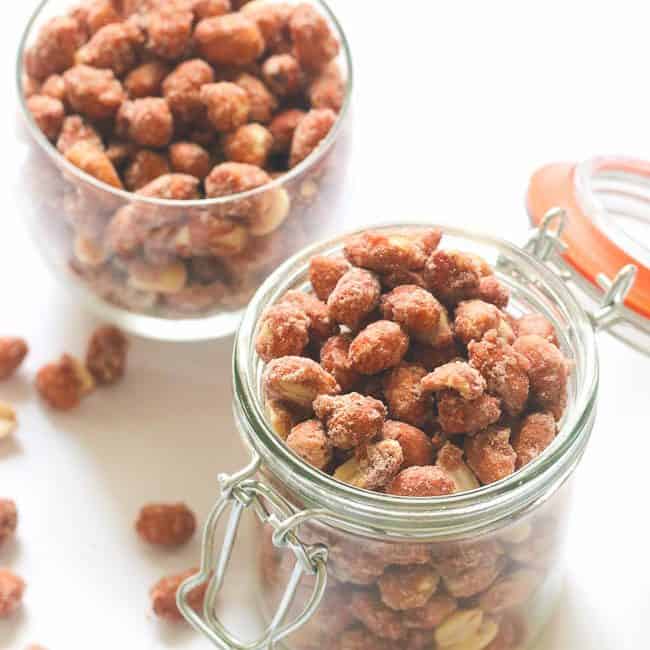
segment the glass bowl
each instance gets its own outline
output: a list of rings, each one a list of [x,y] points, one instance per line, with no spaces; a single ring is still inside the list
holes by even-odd
[[[264,279],[285,259],[307,244],[339,230],[337,202],[341,198],[348,152],[352,66],[350,50],[341,26],[327,4],[319,0],[310,2],[327,20],[342,46],[336,59],[346,83],[344,103],[330,131],[312,153],[286,173],[271,175],[272,181],[258,188],[219,198],[188,200],[171,200],[142,196],[108,185],[71,164],[41,132],[28,109],[23,91],[23,59],[43,23],[63,13],[75,3],[47,0],[40,3],[28,23],[20,43],[16,71],[21,110],[28,132],[21,149],[19,160],[21,183],[18,195],[22,216],[48,265],[79,298],[102,318],[134,333],[156,339],[184,341],[212,339],[230,335],[236,329],[244,306]],[[207,214],[230,224],[217,234],[209,253],[191,257],[182,252],[162,261],[155,256],[156,241],[164,245],[165,228],[171,225],[181,244],[188,231],[181,226],[202,221]],[[121,256],[106,251],[105,234],[115,215],[128,215],[131,222],[141,223],[139,238],[146,244]]]

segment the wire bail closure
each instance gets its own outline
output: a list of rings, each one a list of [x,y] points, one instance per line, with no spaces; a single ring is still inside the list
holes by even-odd
[[[620,269],[612,281],[603,273],[598,274],[597,281],[604,292],[597,309],[587,311],[595,330],[606,330],[625,318],[623,311],[624,303],[627,295],[634,284],[637,273],[637,267],[630,263]],[[556,261],[558,256],[567,251],[567,246],[561,239],[568,217],[564,209],[557,207],[551,209],[545,214],[538,227],[532,230],[524,249],[534,257],[548,265]],[[572,274],[567,270],[554,264],[552,268],[563,280],[571,280]]]
[[[327,583],[327,548],[319,544],[305,545],[295,533],[297,526],[320,513],[307,510],[296,513],[290,504],[272,488],[254,478],[260,466],[260,458],[256,453],[247,467],[232,475],[221,474],[218,478],[221,494],[208,518],[204,530],[199,573],[186,580],[177,591],[177,605],[182,614],[194,628],[201,632],[217,647],[227,650],[260,650],[274,647],[276,643],[293,633],[308,621],[320,605]],[[242,515],[250,507],[262,523],[269,524],[274,530],[272,541],[277,548],[289,548],[296,557],[296,562],[277,610],[263,635],[258,640],[246,643],[227,630],[216,615],[216,601],[222,587],[235,542]],[[288,623],[284,622],[292,604],[298,587],[305,574],[315,576],[314,588],[308,601],[297,617]],[[189,605],[188,596],[192,590],[207,583],[202,616]],[[217,529],[221,518],[229,508],[230,512],[223,541],[218,551]]]

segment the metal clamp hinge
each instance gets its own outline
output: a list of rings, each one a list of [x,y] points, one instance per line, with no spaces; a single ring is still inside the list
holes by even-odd
[[[293,633],[308,621],[317,609],[323,597],[327,582],[327,548],[320,544],[306,545],[297,537],[296,530],[300,524],[319,515],[320,511],[302,511],[297,513],[285,499],[272,488],[254,478],[259,468],[260,460],[257,454],[248,466],[236,474],[218,476],[221,494],[206,523],[203,536],[200,572],[184,582],[177,593],[177,603],[180,611],[193,627],[201,632],[216,646],[225,650],[260,650],[273,647],[277,642]],[[243,641],[227,630],[216,615],[216,602],[222,588],[243,512],[250,507],[262,523],[270,525],[273,529],[272,541],[275,547],[291,549],[296,558],[296,562],[277,610],[261,637],[251,642]],[[288,623],[284,623],[302,579],[305,574],[314,576],[314,585],[310,597],[297,616]],[[207,585],[202,615],[190,606],[188,599],[191,590]],[[219,544],[217,538],[217,528],[221,517],[228,508],[230,512],[223,541]]]
[[[637,267],[633,265],[629,264],[620,269],[613,281],[608,278],[602,273],[597,276],[597,282],[605,292],[601,300],[599,307],[594,311],[589,313],[590,318],[596,329],[605,329],[615,324],[624,318],[622,311],[626,297],[628,293],[634,284],[637,273]]]

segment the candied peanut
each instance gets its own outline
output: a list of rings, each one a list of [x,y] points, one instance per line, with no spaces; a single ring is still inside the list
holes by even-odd
[[[476,399],[484,393],[486,386],[486,381],[477,370],[464,361],[452,361],[437,368],[422,379],[421,387],[424,392],[436,392],[446,390],[452,390],[456,392],[465,400],[471,401]]]
[[[21,79],[21,87],[23,95],[26,99],[33,95],[41,92],[41,83],[37,80],[24,72]]]
[[[409,346],[409,338],[397,324],[390,321],[380,320],[372,323],[356,335],[350,346],[349,355],[353,368],[362,374],[373,375],[395,366],[401,362]],[[332,296],[336,294],[336,289]]]
[[[171,173],[158,177],[137,191],[137,194],[145,197],[166,199],[171,200],[190,200],[199,198],[199,180],[195,177],[183,174]]]
[[[424,278],[428,289],[442,302],[449,305],[454,305],[463,300],[469,299],[474,297],[479,287],[481,278],[491,274],[491,270],[485,261],[473,254],[452,250],[437,250],[429,258],[424,269]]]
[[[263,379],[264,392],[268,397],[282,400],[292,405],[311,409],[313,401],[320,395],[334,395],[340,390],[334,378],[317,363],[310,359],[297,356],[286,356],[269,361],[265,369]]]
[[[445,311],[441,304],[426,290],[417,286],[408,284],[397,287],[383,296],[381,304],[383,315],[385,319],[394,321],[401,325],[412,338],[426,344],[441,344],[440,336],[444,327],[444,321],[441,325],[441,319]]]
[[[183,10],[177,7],[166,7],[164,5],[156,10],[148,13],[145,20],[147,37],[146,45],[147,49],[163,59],[172,60],[179,59],[189,51],[192,34],[194,15],[190,10]]]
[[[201,59],[192,59],[179,64],[164,80],[162,84],[163,95],[167,101],[175,119],[186,124],[190,124],[201,118],[205,111],[205,107],[201,98],[201,90],[204,85],[214,82],[214,72],[210,65]]]
[[[553,325],[545,316],[540,313],[531,313],[523,315],[514,321],[514,326],[517,337],[522,337],[528,335],[536,335],[541,337],[553,344],[559,347],[558,339]]]
[[[131,287],[141,291],[150,292],[157,292],[165,294],[170,293],[176,293],[185,287],[187,280],[187,274],[186,267],[180,262],[173,262],[166,265],[156,266],[150,265],[140,261],[134,261],[129,264],[128,269],[128,282]]]
[[[512,328],[500,310],[493,305],[481,300],[461,301],[456,308],[454,326],[455,335],[462,343],[467,344],[473,341],[480,341],[488,330],[496,330],[500,338],[511,344],[515,338]]]
[[[168,152],[170,164],[173,171],[178,173],[190,175],[202,180],[207,176],[210,170],[210,155],[204,148],[199,145],[192,142],[177,142],[170,145]]]
[[[276,52],[289,40],[288,29],[288,21],[293,10],[293,6],[285,2],[275,2],[271,3],[263,1],[254,1],[243,5],[241,12],[256,23],[264,38],[266,45],[271,51]]]
[[[324,301],[328,301],[331,294],[334,290],[339,281],[346,273],[350,269],[350,265],[344,260],[320,255],[316,255],[310,259],[309,268],[309,276],[312,287],[318,298]],[[374,288],[372,293],[376,292],[376,284],[374,280],[370,283]],[[362,278],[371,277],[362,274]],[[368,311],[372,311],[373,307]]]
[[[268,129],[261,125],[254,123],[250,123],[239,127],[236,131],[226,135],[223,140],[223,151],[227,159],[232,161],[254,165],[261,167],[265,166],[273,144],[273,137]]]
[[[470,437],[465,437],[465,452],[468,464],[482,483],[487,484],[500,480],[512,474],[515,470],[516,454],[509,442],[510,434],[510,428],[493,426]]]
[[[433,401],[430,395],[423,393],[420,384],[422,379],[427,374],[425,369],[420,366],[403,362],[388,372],[385,376],[383,382],[384,394],[392,417],[415,426],[424,426],[432,421]]]
[[[437,647],[446,648],[461,643],[470,637],[478,631],[482,625],[484,616],[482,611],[478,609],[470,610],[459,610],[455,612],[450,616],[435,630],[434,637]]]
[[[341,109],[343,105],[345,97],[345,83],[339,66],[335,61],[331,61],[311,83],[308,89],[308,94],[310,102],[312,108],[328,108],[338,113]]]
[[[455,483],[457,492],[463,492],[479,488],[480,484],[472,471],[463,460],[463,450],[450,442],[446,441],[438,452],[436,460],[436,465],[442,468],[452,479]]]
[[[75,53],[80,46],[85,42],[86,36],[82,27],[77,20],[71,17],[64,16],[52,18],[42,27],[33,46],[28,50],[25,59],[25,67],[29,75],[40,81],[45,79],[52,74],[61,73],[73,65]]]
[[[183,313],[194,313],[204,311],[214,306],[222,300],[226,294],[228,290],[225,284],[220,281],[207,284],[191,284],[184,287],[179,291],[172,294],[167,294],[162,297],[165,304],[173,310]]]
[[[98,384],[113,384],[123,377],[125,370],[129,342],[119,328],[110,325],[106,325],[96,329],[93,333],[89,342],[86,357],[86,366]]]
[[[246,124],[248,120],[251,107],[248,92],[235,83],[223,82],[205,84],[201,89],[200,94],[201,100],[207,109],[207,116],[214,128],[223,132],[230,132]]]
[[[426,630],[432,630],[442,623],[446,619],[457,610],[457,603],[455,599],[445,594],[432,596],[421,608],[411,609],[405,612],[403,620],[405,627],[410,628]]]
[[[277,100],[262,81],[251,74],[243,73],[235,78],[235,84],[246,92],[249,102],[249,121],[265,124],[270,122],[277,107]]]
[[[0,441],[10,436],[15,430],[17,426],[17,417],[14,408],[8,403],[0,401]]]
[[[499,623],[499,629],[497,635],[491,643],[485,647],[485,650],[515,650],[520,642],[521,636],[518,626],[511,617],[501,617]]]
[[[184,620],[182,615],[178,609],[176,602],[176,594],[179,588],[184,581],[199,572],[198,568],[193,568],[176,575],[164,577],[153,586],[150,591],[151,600],[154,613],[160,618],[172,622],[183,622]],[[191,608],[198,613],[202,611],[204,598],[208,583],[206,582],[194,588],[188,595],[188,602]]]
[[[143,43],[144,38],[142,33],[135,23],[128,21],[108,24],[97,31],[86,44],[81,47],[75,54],[75,63],[102,69],[110,69],[118,76],[122,76],[136,65],[138,59],[137,48]]]
[[[486,617],[477,631],[472,634],[459,643],[455,643],[444,647],[444,650],[482,650],[492,642],[497,637],[498,631],[498,623],[495,621]]]
[[[479,282],[479,286],[475,297],[485,302],[493,304],[500,309],[504,309],[508,304],[510,297],[510,290],[504,285],[493,275],[488,275],[481,278]]]
[[[0,619],[7,618],[16,613],[21,606],[26,584],[21,578],[9,570],[0,568]]]
[[[28,352],[28,345],[24,339],[16,337],[0,337],[0,381],[7,379],[12,376],[23,361]]]
[[[297,60],[291,54],[278,54],[270,57],[266,60],[262,66],[262,75],[266,84],[273,93],[279,97],[284,97],[294,95],[300,91],[303,83],[303,74],[300,66]]]
[[[378,580],[378,585],[382,601],[390,608],[397,611],[415,609],[423,607],[436,591],[440,580],[439,576],[432,567],[419,565],[407,567],[389,567]]]
[[[164,503],[158,503],[142,506],[135,524],[136,531],[141,538],[150,544],[173,547],[183,545],[191,539],[196,529],[196,518],[193,512],[183,503],[168,504]]]
[[[231,4],[230,0],[194,0],[192,7],[196,17],[200,20],[205,18],[223,15],[231,11]]]
[[[81,234],[77,234],[74,239],[73,248],[75,259],[85,266],[90,267],[99,267],[103,265],[109,257],[109,253],[105,248],[101,242]]]
[[[171,170],[168,162],[165,156],[156,152],[146,149],[141,149],[134,154],[132,159],[126,167],[123,175],[125,187],[132,191],[140,190],[161,176],[169,174]]]
[[[530,382],[530,394],[533,401],[543,409],[548,410],[559,420],[566,406],[567,400],[567,387],[570,364],[559,349],[547,340],[537,335],[526,335],[518,337],[513,345],[515,351],[527,358],[530,364],[528,375]]]
[[[89,34],[94,34],[105,25],[122,21],[119,8],[119,2],[116,0],[90,0],[81,5],[72,15],[77,18],[85,28]]]
[[[457,575],[466,571],[482,567],[494,565],[499,557],[503,555],[503,550],[500,544],[494,539],[487,539],[482,541],[470,542],[452,542],[442,545],[438,545],[433,548],[433,562],[443,577]]]
[[[300,423],[293,427],[286,440],[286,445],[306,462],[319,470],[324,470],[329,466],[333,459],[332,448],[322,423],[318,420],[312,419],[304,422]]]
[[[233,13],[225,15],[212,17],[201,20],[196,27],[194,34],[198,49],[208,62],[215,64],[224,64],[243,65],[254,62],[263,52],[265,47],[264,39],[256,23],[241,13]]]
[[[95,145],[88,141],[81,141],[67,149],[65,156],[68,161],[86,173],[111,186],[120,189],[122,188],[122,183],[116,170],[104,151],[99,149]]]
[[[95,129],[80,116],[76,115],[72,115],[65,118],[57,141],[57,149],[64,155],[71,147],[79,142],[84,141],[96,146],[99,150],[103,149],[103,144],[101,138]]]
[[[289,215],[291,206],[291,201],[288,191],[282,187],[276,187],[266,191],[265,203],[269,204],[264,209],[249,215],[248,225],[248,229],[251,235],[258,238],[270,234],[279,229]]]
[[[63,103],[65,102],[65,83],[62,75],[58,74],[52,74],[43,83],[38,94],[47,96],[57,100]]]
[[[149,97],[123,102],[116,116],[116,130],[118,134],[129,138],[138,144],[145,147],[160,148],[166,146],[171,139],[173,132],[173,117],[167,101],[163,98]]]
[[[15,502],[12,500],[4,498],[0,498],[0,547],[14,536],[17,527],[18,519],[18,514]]]
[[[65,110],[62,102],[49,96],[36,94],[27,99],[27,107],[31,114],[36,124],[48,139],[52,140],[56,140],[62,127],[65,115]]]
[[[142,64],[132,70],[125,78],[123,84],[126,91],[131,99],[159,96],[162,91],[162,84],[165,78],[172,72],[166,63],[159,61],[149,61]]]
[[[323,394],[315,399],[313,406],[316,416],[326,424],[327,434],[333,446],[342,449],[351,449],[364,445],[381,433],[386,414],[386,409],[383,403],[375,399],[355,392],[337,396],[329,394]]]
[[[496,557],[493,561],[484,563],[478,566],[474,567],[458,572],[451,572],[443,575],[443,581],[446,589],[449,594],[456,598],[470,598],[484,591],[490,587],[501,573],[505,567],[507,563],[506,559],[502,557]]]
[[[512,439],[512,445],[517,455],[516,467],[518,469],[535,459],[551,444],[555,437],[557,430],[557,426],[552,413],[548,412],[540,412],[538,413],[532,413],[526,416],[519,427],[515,432]]]
[[[520,606],[528,600],[540,582],[540,575],[536,572],[525,569],[519,569],[495,582],[480,598],[479,603],[482,609],[487,613],[496,614]]]
[[[454,481],[439,467],[428,465],[430,466],[413,466],[402,470],[388,486],[386,492],[393,495],[412,497],[425,497],[446,495],[454,492],[456,487]]]
[[[454,391],[446,390],[439,392],[437,398],[439,422],[444,433],[454,435],[463,433],[471,435],[498,421],[501,416],[500,400],[492,395],[484,394],[473,400],[466,400]]]
[[[273,138],[272,152],[284,154],[289,152],[295,131],[298,125],[305,116],[305,111],[298,109],[287,109],[275,115],[271,121],[268,128]]]
[[[337,331],[335,324],[331,321],[326,304],[311,294],[296,290],[291,290],[284,294],[278,304],[291,304],[302,310],[308,317],[310,321],[310,336],[311,340],[319,343],[326,340]]]
[[[225,162],[214,167],[205,180],[206,198],[213,198],[246,192],[269,183],[271,179],[266,172],[257,166],[233,162]],[[242,217],[249,217],[262,214],[268,210],[273,198],[272,192],[264,192],[253,197],[234,201],[231,206],[224,206],[224,213]]]
[[[337,650],[394,650],[394,644],[389,640],[379,638],[369,633],[367,629],[359,627],[355,627],[342,632],[339,638],[336,646]]]
[[[60,410],[70,410],[78,406],[82,397],[94,389],[94,380],[86,368],[76,359],[65,353],[58,361],[47,364],[38,371],[36,378],[36,387],[40,394],[51,407]]]
[[[500,338],[496,330],[491,330],[479,341],[472,341],[468,347],[469,358],[472,367],[478,369],[487,382],[487,391],[500,398],[506,411],[512,415],[518,415],[524,408],[529,396],[529,382],[528,373],[530,365],[526,357],[516,352],[514,348]]]
[[[248,241],[248,231],[240,224],[227,218],[215,216],[207,212],[200,212],[192,216],[184,227],[179,230],[173,240],[173,249],[182,256],[197,255],[212,255],[222,257],[236,256],[244,250]]]
[[[348,335],[344,334],[330,337],[324,344],[320,351],[320,361],[322,366],[333,376],[343,391],[350,391],[359,381],[362,376],[353,369],[348,356],[349,349],[352,338]]]
[[[94,68],[87,65],[76,65],[63,73],[66,92],[66,99],[73,110],[93,120],[100,120],[114,116],[125,98],[125,94],[121,84],[112,71]]]
[[[289,20],[289,28],[294,45],[295,54],[301,65],[307,69],[316,71],[321,69],[331,60],[337,56],[339,49],[339,43],[329,26],[325,18],[317,12],[315,8],[307,3],[302,3],[295,8]]]
[[[395,611],[384,605],[375,593],[367,591],[357,591],[352,593],[348,605],[353,616],[363,624],[370,632],[378,637],[396,640],[401,639],[405,634],[401,616]]]
[[[393,440],[383,440],[375,444],[368,445],[363,456],[359,458],[353,456],[337,468],[334,474],[334,478],[359,488],[369,490],[379,490],[389,483],[399,471],[403,463],[404,456],[400,444]]]
[[[265,412],[274,431],[285,441],[291,431],[299,422],[300,416],[295,409],[291,409],[288,405],[279,400],[265,400]]]
[[[379,282],[374,274],[365,270],[352,268],[342,275],[327,299],[328,309],[333,320],[350,328],[355,331],[368,316],[379,304],[381,289]],[[339,264],[335,267],[320,261],[320,269],[310,265],[310,278],[316,278],[318,282],[326,282],[328,286],[342,268]],[[323,277],[323,268],[329,273],[331,277]]]
[[[336,121],[336,115],[331,109],[312,109],[300,121],[295,129],[291,145],[289,163],[289,167],[293,168],[308,157],[311,153],[315,151],[326,137]]]
[[[424,466],[433,464],[434,449],[431,441],[427,435],[421,430],[404,422],[400,422],[392,420],[387,420],[382,429],[382,438],[386,440],[394,440],[398,442],[402,450],[404,459],[401,468],[403,469],[414,466]]]
[[[345,256],[353,265],[379,272],[386,272],[398,270],[419,270],[423,268],[426,261],[426,255],[418,240],[408,233],[396,231],[388,234],[377,231],[366,231],[348,239],[344,248]]]

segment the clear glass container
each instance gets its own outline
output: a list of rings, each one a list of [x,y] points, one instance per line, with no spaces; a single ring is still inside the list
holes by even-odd
[[[426,225],[443,230],[445,247],[478,253],[489,262],[512,295],[508,310],[515,315],[531,311],[542,312],[555,326],[563,353],[574,363],[569,385],[569,400],[555,440],[541,456],[504,480],[467,492],[432,498],[405,498],[357,489],[309,466],[288,449],[266,420],[261,387],[263,364],[255,352],[254,337],[262,312],[288,290],[308,288],[308,259],[315,254],[339,254],[346,236],[307,248],[281,266],[256,293],[243,319],[237,336],[233,360],[234,412],[239,431],[253,458],[249,466],[233,476],[220,475],[222,494],[206,525],[200,573],[186,582],[178,592],[179,607],[188,620],[220,647],[252,650],[271,646],[300,650],[329,647],[345,650],[386,649],[514,650],[531,646],[555,605],[563,581],[563,548],[570,510],[572,478],[593,430],[598,392],[598,358],[594,330],[622,305],[633,272],[623,269],[593,314],[584,309],[574,292],[575,287],[559,268],[558,233],[562,228],[563,212],[551,211],[523,248],[496,238],[447,226]],[[262,639],[246,642],[231,634],[218,619],[216,605],[241,515],[251,507],[260,520],[258,576],[261,609],[268,626]],[[208,583],[203,612],[194,612],[187,604],[187,593],[203,583]],[[217,540],[216,524],[230,510],[224,542]]]
[[[232,334],[238,325],[243,309],[257,288],[278,265],[303,246],[341,230],[336,207],[343,191],[348,156],[352,78],[352,63],[349,47],[341,26],[327,4],[319,0],[309,2],[326,17],[341,45],[337,61],[346,83],[344,104],[335,123],[321,144],[302,162],[260,188],[220,198],[178,201],[145,197],[109,186],[69,163],[35,125],[23,93],[23,65],[25,53],[46,21],[64,13],[77,4],[67,0],[47,0],[40,3],[26,27],[19,48],[16,70],[20,107],[28,132],[16,164],[20,166],[21,184],[18,194],[22,216],[48,265],[79,297],[81,303],[89,305],[100,317],[139,335],[166,340],[195,340],[216,338]],[[161,263],[147,253],[148,245],[155,254],[156,238],[164,236],[163,228],[199,222],[204,214],[226,219],[235,225],[217,236],[210,253],[189,259],[182,254]],[[143,231],[138,234],[144,245],[126,258],[105,252],[106,228],[116,214],[126,214]]]

